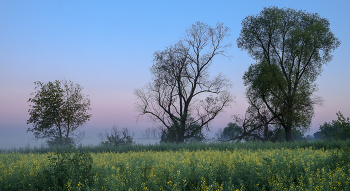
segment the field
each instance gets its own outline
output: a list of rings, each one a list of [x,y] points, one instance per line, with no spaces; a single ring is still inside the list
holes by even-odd
[[[350,141],[325,141],[327,142],[273,143],[251,143],[237,144],[233,143],[211,144],[198,143],[181,145],[172,144],[138,147],[118,148],[124,151],[98,152],[91,147],[77,150],[59,151],[44,153],[22,152],[1,152],[0,157],[0,190],[133,190],[350,190],[350,168],[349,149]]]

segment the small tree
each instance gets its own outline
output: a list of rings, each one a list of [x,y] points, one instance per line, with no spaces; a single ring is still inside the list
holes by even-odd
[[[230,122],[231,123],[228,123],[226,127],[225,127],[221,133],[222,134],[218,137],[219,139],[220,140],[231,140],[236,137],[242,134],[243,133],[243,129],[238,124]]]
[[[61,146],[74,144],[74,141],[82,137],[85,133],[75,134],[74,133],[78,127],[84,125],[90,118],[92,114],[88,114],[88,110],[91,110],[90,105],[90,100],[82,92],[83,87],[70,81],[65,80],[61,81],[57,80],[53,82],[43,83],[39,81],[33,83],[36,85],[35,90],[31,95],[34,96],[27,101],[33,104],[29,106],[32,108],[28,110],[30,117],[27,121],[27,124],[32,124],[34,128],[28,128],[27,132],[33,132],[36,139],[37,138],[48,138],[47,142],[49,146],[57,145]],[[71,136],[75,136],[75,139]]]
[[[349,117],[347,118],[346,119],[340,111],[337,113],[338,119],[336,120],[332,120],[332,122],[326,122],[322,125],[320,125],[320,131],[317,131],[314,135],[315,138],[318,139],[328,139],[328,140],[332,139],[336,139],[345,140],[349,138],[350,138],[350,121]]]

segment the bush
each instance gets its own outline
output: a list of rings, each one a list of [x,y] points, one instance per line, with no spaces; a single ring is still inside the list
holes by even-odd
[[[44,169],[43,174],[43,180],[40,181],[40,185],[39,190],[75,190],[86,189],[92,186],[93,180],[93,174],[91,173],[93,162],[93,160],[90,153],[86,151],[84,152],[80,152],[76,150],[72,150],[72,146],[63,151],[59,146],[56,152],[52,155],[48,155],[49,166]]]
[[[350,121],[349,117],[347,118],[346,119],[340,111],[337,113],[338,119],[336,120],[332,120],[332,122],[326,122],[322,125],[320,125],[320,130],[315,133],[314,134],[315,139],[325,139],[329,140],[333,139],[338,140],[345,140],[350,137]]]
[[[130,134],[127,128],[124,128],[123,131],[119,131],[118,128],[119,127],[113,126],[110,133],[106,130],[104,135],[101,133],[99,134],[101,142],[102,145],[107,146],[115,146],[128,145],[132,145],[134,144],[133,140],[133,136],[131,135]]]

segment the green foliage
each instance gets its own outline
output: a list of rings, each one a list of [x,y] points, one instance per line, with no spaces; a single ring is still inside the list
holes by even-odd
[[[35,105],[29,105],[32,107],[29,111],[30,117],[26,124],[32,123],[34,128],[28,128],[27,132],[29,131],[33,132],[36,138],[49,137],[53,135],[58,135],[57,130],[52,126],[56,126],[58,121],[61,121],[60,116],[60,108],[63,101],[63,97],[64,93],[62,88],[60,82],[56,80],[55,82],[48,82],[46,85],[41,82],[33,82],[38,87],[35,87],[36,92],[32,93],[31,95],[35,94],[34,97],[29,99],[28,102],[31,102]]]
[[[327,141],[310,143],[304,142],[295,143],[265,143],[215,144],[219,146],[225,145],[240,146],[230,150],[223,148],[217,149],[201,148],[202,143],[192,144],[191,149],[184,148],[174,151],[168,150],[161,152],[152,150],[147,151],[118,153],[106,152],[92,155],[94,162],[73,162],[76,161],[92,161],[87,158],[75,156],[73,151],[69,156],[68,151],[57,151],[46,164],[43,159],[44,155],[34,154],[27,155],[16,153],[0,154],[0,190],[254,190],[349,190],[350,182],[348,178],[350,174],[349,141]],[[185,146],[189,144],[172,144]],[[46,165],[43,171],[41,165]],[[335,145],[341,146],[335,149]],[[90,176],[81,177],[87,174]]]
[[[59,148],[57,150],[53,155],[48,155],[49,165],[43,172],[43,178],[40,182],[40,190],[81,190],[81,189],[85,190],[89,188],[92,184],[92,176],[93,178],[92,170],[93,160],[90,153],[86,151],[85,152],[73,151],[72,147],[68,147],[66,151]],[[72,189],[68,189],[69,186]]]
[[[337,120],[332,120],[332,122],[326,122],[322,125],[320,125],[320,131],[316,132],[313,136],[317,139],[326,139],[331,140],[329,139],[341,140],[345,140],[349,138],[350,138],[350,121],[349,117],[347,118],[346,119],[340,111],[339,112],[335,114],[339,117],[338,118]]]
[[[317,91],[317,85],[315,81],[322,71],[322,65],[331,61],[332,57],[331,53],[340,45],[340,41],[334,36],[329,27],[329,21],[325,18],[320,17],[317,13],[310,13],[287,8],[279,8],[271,6],[263,9],[259,14],[248,16],[243,19],[241,32],[237,40],[238,47],[247,51],[250,56],[257,61],[256,64],[252,64],[244,75],[244,83],[247,87],[247,97],[252,107],[258,108],[263,108],[267,112],[273,123],[278,123],[285,129],[286,141],[292,141],[292,128],[299,128],[303,131],[309,129],[314,112],[314,106],[322,103],[321,99],[312,95]]]
[[[234,138],[238,136],[243,132],[242,127],[241,127],[235,123],[231,123],[231,121],[223,130],[222,134],[220,135],[220,139],[221,139],[225,140]]]
[[[30,117],[27,121],[27,124],[32,124],[34,128],[28,128],[27,132],[33,132],[35,138],[49,138],[48,143],[50,146],[57,143],[61,146],[73,143],[70,138],[78,127],[83,125],[90,119],[91,115],[86,111],[91,110],[90,105],[90,100],[82,94],[82,88],[81,86],[70,81],[69,82],[65,80],[61,81],[57,80],[53,82],[49,82],[46,84],[39,81],[33,83],[36,85],[35,92],[31,93],[32,97],[27,101],[32,103],[34,105],[30,105],[29,113]]]

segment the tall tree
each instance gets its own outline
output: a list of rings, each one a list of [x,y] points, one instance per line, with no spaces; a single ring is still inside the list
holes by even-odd
[[[246,17],[242,22],[242,27],[240,35],[237,40],[238,48],[248,51],[248,54],[258,62],[251,65],[243,77],[245,85],[248,86],[248,97],[252,94],[257,99],[266,107],[271,118],[266,121],[275,120],[284,128],[287,142],[292,140],[291,133],[293,127],[298,128],[309,128],[314,111],[314,106],[321,103],[320,99],[313,94],[317,91],[317,86],[314,82],[321,73],[323,65],[331,61],[332,57],[331,53],[340,45],[340,41],[334,36],[329,27],[329,21],[321,17],[316,13],[310,13],[287,8],[268,7],[263,9],[259,14]]]
[[[171,46],[162,51],[155,52],[154,57],[154,63],[150,70],[153,76],[152,82],[146,85],[144,89],[140,89],[134,90],[138,100],[136,104],[136,109],[140,112],[140,116],[147,115],[153,122],[160,123],[170,132],[176,142],[182,143],[186,139],[194,137],[200,133],[204,127],[209,128],[209,123],[233,101],[233,97],[229,93],[228,89],[231,85],[228,79],[220,74],[211,79],[209,77],[209,68],[212,64],[214,57],[218,55],[225,55],[225,50],[230,44],[224,43],[225,38],[229,36],[229,29],[219,22],[215,28],[209,26],[203,23],[198,22],[187,30],[184,37],[175,46]]]
[[[39,81],[33,83],[36,85],[35,90],[31,95],[34,96],[27,101],[32,103],[34,105],[30,105],[29,113],[30,117],[27,121],[27,124],[32,124],[34,128],[28,128],[27,132],[33,132],[36,138],[49,138],[48,143],[61,145],[72,144],[73,140],[71,136],[76,129],[89,121],[91,114],[88,114],[88,110],[91,110],[90,105],[90,100],[82,92],[83,87],[70,81],[69,82],[65,80],[61,81],[57,80],[53,82],[49,82],[46,84]]]

